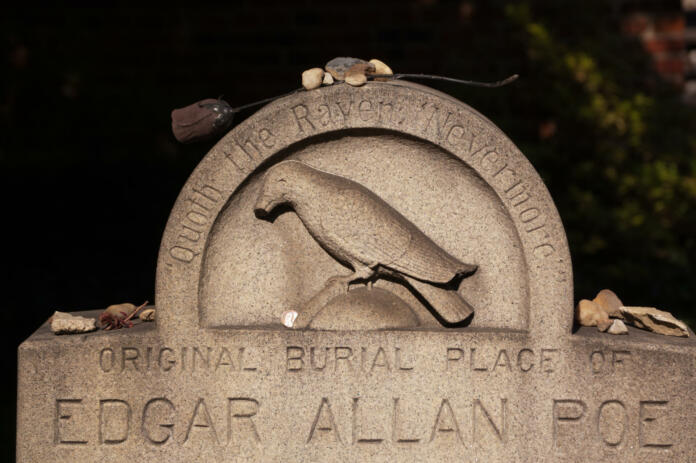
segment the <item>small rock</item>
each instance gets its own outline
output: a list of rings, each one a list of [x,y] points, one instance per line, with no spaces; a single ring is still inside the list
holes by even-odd
[[[611,326],[613,321],[607,318],[607,320],[599,320],[597,323],[597,327],[598,331],[602,332],[606,332]]]
[[[51,330],[56,334],[71,334],[91,332],[97,329],[96,323],[96,319],[79,316],[75,316],[64,312],[56,311],[51,318],[50,325]]]
[[[332,85],[334,82],[334,80],[331,74],[327,72],[324,74],[322,85]]]
[[[310,90],[315,89],[321,86],[324,76],[324,71],[320,68],[313,68],[308,70],[307,70],[302,73],[302,85],[306,90]]]
[[[625,305],[612,290],[608,289],[603,289],[596,296],[593,301],[601,307],[610,317],[615,318],[623,318],[621,314],[621,307]]]
[[[391,68],[383,62],[377,59],[372,59],[368,62],[375,66],[375,71],[371,74],[382,75],[393,75],[393,72]],[[383,81],[387,81],[387,78],[377,78],[374,80]]]
[[[628,334],[628,330],[626,326],[622,320],[618,319],[614,319],[611,325],[608,329],[607,333],[617,335]]]
[[[600,331],[604,331],[610,327],[611,323],[607,314],[599,305],[592,301],[584,299],[578,303],[576,310],[576,319],[581,326],[597,326]]]
[[[685,324],[677,319],[669,312],[659,310],[653,307],[627,307],[625,306],[620,309],[625,321],[639,328],[654,332],[663,335],[683,337],[688,337],[689,333]]]
[[[305,89],[309,90],[313,90],[320,87],[321,83],[324,79],[324,70],[320,68],[314,68],[308,69],[302,73],[302,85]]]
[[[298,316],[298,312],[293,310],[289,310],[284,312],[281,316],[281,320],[282,324],[288,328],[293,328],[295,321],[296,320]]]
[[[325,70],[330,73],[335,80],[345,80],[345,75],[348,70],[354,65],[360,63],[368,64],[365,60],[349,57],[338,57],[327,62],[325,66]]]
[[[154,321],[155,319],[155,309],[146,309],[141,312],[140,312],[139,316],[140,320],[145,321]]]
[[[357,63],[350,68],[345,74],[345,82],[353,86],[360,86],[364,85],[367,81],[366,72],[374,72],[375,66],[370,63]]]

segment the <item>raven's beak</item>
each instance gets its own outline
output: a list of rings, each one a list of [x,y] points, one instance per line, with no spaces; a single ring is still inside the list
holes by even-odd
[[[254,207],[254,211],[255,215],[259,218],[263,218],[267,217],[275,206],[275,200],[270,196],[261,193],[258,198]]]

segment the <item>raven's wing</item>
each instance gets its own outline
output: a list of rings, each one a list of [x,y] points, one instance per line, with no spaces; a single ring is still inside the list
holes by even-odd
[[[407,219],[376,195],[359,184],[353,184],[351,188],[341,189],[340,194],[340,205],[331,211],[325,211],[322,215],[322,227],[328,238],[335,243],[348,255],[366,265],[379,264],[421,280],[438,283],[447,283],[460,273],[470,273],[476,270],[475,266],[464,264],[439,247]]]
[[[398,259],[388,267],[420,280],[443,284],[449,282],[457,275],[462,274],[473,273],[478,267],[463,263],[445,251],[419,230],[412,225],[415,230],[411,234],[411,239],[408,250]]]
[[[329,242],[340,249],[340,253],[360,262],[364,265],[380,264],[386,266],[397,260],[408,250],[411,234],[410,223],[389,205],[367,189],[358,184],[353,184],[349,187],[338,191],[337,204],[330,210],[321,211],[321,224],[323,233]]]

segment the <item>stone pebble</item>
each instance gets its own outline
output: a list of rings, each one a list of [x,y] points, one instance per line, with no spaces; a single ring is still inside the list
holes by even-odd
[[[367,62],[361,59],[349,57],[338,57],[327,62],[325,66],[325,70],[332,75],[333,79],[341,81],[345,79],[345,75],[350,68],[356,64],[367,64]]]
[[[593,301],[601,307],[610,317],[615,318],[622,318],[621,312],[620,308],[625,305],[623,303],[613,291],[609,289],[603,289],[596,296]]]
[[[79,316],[75,316],[65,312],[56,311],[50,319],[50,328],[53,333],[58,334],[73,334],[90,332],[97,329],[96,323],[96,319]]]
[[[370,63],[357,63],[348,70],[345,75],[345,82],[353,86],[362,86],[367,82],[367,78],[366,74],[369,72],[374,72],[375,66]]]
[[[599,305],[592,301],[583,298],[578,304],[576,308],[576,319],[581,326],[597,326],[600,331],[605,331],[610,327],[611,323],[607,314]]]
[[[324,77],[324,71],[320,68],[314,68],[307,70],[302,73],[302,83],[303,87],[307,90],[311,90],[320,87],[323,81]]]

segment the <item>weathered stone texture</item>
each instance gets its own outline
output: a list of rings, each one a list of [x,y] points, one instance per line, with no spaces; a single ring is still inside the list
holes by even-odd
[[[548,192],[527,159],[490,121],[466,105],[428,88],[402,82],[369,82],[360,88],[337,84],[283,98],[259,111],[224,137],[198,165],[175,204],[161,243],[156,289],[157,321],[122,330],[56,337],[45,324],[19,348],[17,461],[181,462],[292,461],[688,462],[696,460],[696,414],[691,404],[696,393],[696,338],[664,337],[629,327],[629,335],[615,336],[584,327],[573,333],[572,271],[564,230]],[[355,182],[377,195],[455,259],[479,266],[475,273],[463,279],[457,292],[474,308],[473,318],[461,326],[446,326],[424,300],[401,282],[379,276],[372,288],[352,288],[350,292],[317,299],[329,276],[351,272],[328,254],[308,232],[293,206],[277,211],[273,221],[260,220],[253,212],[268,167],[290,159]],[[281,318],[289,309],[299,312],[296,328],[286,329]],[[318,309],[306,312],[310,300]]]

